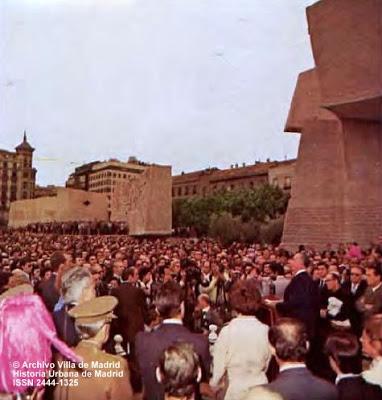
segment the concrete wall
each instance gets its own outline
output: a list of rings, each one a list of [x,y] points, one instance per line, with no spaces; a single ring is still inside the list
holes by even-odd
[[[62,188],[57,190],[57,196],[51,197],[44,197],[28,200],[23,200],[12,202],[9,215],[9,227],[22,227],[32,223],[43,222],[80,221],[107,220],[108,215],[107,208],[107,200],[105,194],[87,192],[79,190]]]
[[[343,117],[382,121],[381,107],[382,87],[382,0],[322,0],[307,8],[309,31],[320,87],[322,105],[329,108]]]
[[[129,228],[129,234],[134,235],[163,234],[170,234],[172,229],[172,201],[171,190],[172,186],[171,167],[165,166],[150,166],[142,173],[135,176],[130,176],[125,182],[120,182],[115,186],[115,190],[111,205],[111,219],[114,221],[127,221]]]
[[[307,9],[309,28],[316,68],[300,74],[285,130],[302,133],[295,176],[284,226],[283,241],[285,247],[295,250],[299,244],[312,245],[319,249],[330,243],[335,245],[341,242],[356,241],[365,246],[382,234],[382,51],[382,18],[382,0],[322,0]]]

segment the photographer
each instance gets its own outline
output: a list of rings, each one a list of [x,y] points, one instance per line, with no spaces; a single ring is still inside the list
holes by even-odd
[[[201,271],[196,265],[194,261],[188,260],[187,266],[185,268],[185,279],[184,283],[185,301],[185,314],[184,319],[185,325],[192,329],[194,324],[193,315],[197,301],[197,297],[199,294],[199,290],[201,279]]]
[[[214,263],[212,266],[212,273],[213,277],[208,287],[201,287],[201,293],[208,294],[212,305],[214,305],[223,319],[225,321],[229,319],[229,315],[228,292],[232,282],[229,273],[225,263],[222,261],[220,265]]]

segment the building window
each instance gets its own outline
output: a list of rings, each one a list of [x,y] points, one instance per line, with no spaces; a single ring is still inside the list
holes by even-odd
[[[287,175],[284,179],[284,189],[290,189],[291,187],[291,178],[288,176]]]
[[[182,196],[182,189],[180,186],[178,189],[178,196]]]
[[[235,189],[235,185],[233,184],[232,185],[231,183],[230,190],[234,190]]]
[[[197,194],[197,187],[195,184],[193,187],[193,193],[194,195]]]
[[[275,177],[272,182],[273,186],[277,187],[278,185],[278,179],[279,178]]]
[[[249,184],[250,188],[253,189],[254,187],[254,183],[252,180]]]
[[[187,185],[185,188],[185,195],[188,196],[189,194],[189,189]]]
[[[172,197],[175,197],[175,190],[176,189],[172,188]]]

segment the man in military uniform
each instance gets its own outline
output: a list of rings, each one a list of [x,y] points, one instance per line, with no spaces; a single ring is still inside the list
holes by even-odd
[[[133,395],[130,383],[130,376],[127,362],[124,358],[106,353],[102,349],[103,344],[108,340],[110,323],[114,316],[112,312],[118,301],[114,296],[101,296],[76,306],[69,311],[69,315],[75,319],[75,326],[80,336],[81,340],[74,350],[84,361],[76,368],[61,361],[57,363],[59,367],[59,373],[67,374],[68,378],[62,377],[54,379],[60,380],[60,384],[56,385],[55,400],[82,400],[88,398],[94,400],[131,400]],[[72,375],[77,371],[78,377]]]

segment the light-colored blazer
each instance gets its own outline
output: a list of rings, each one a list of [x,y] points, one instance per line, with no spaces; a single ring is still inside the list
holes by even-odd
[[[232,320],[229,324],[223,327],[215,344],[213,351],[213,374],[210,384],[216,388],[226,372],[228,379],[228,388],[226,393],[225,400],[235,400],[240,398],[248,392],[251,388],[268,382],[265,374],[271,355],[268,340],[268,326],[262,323],[255,316],[238,316]]]

